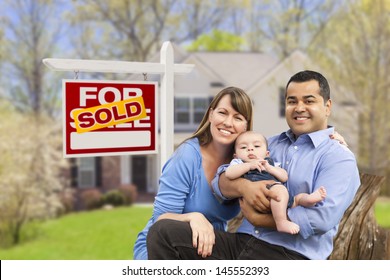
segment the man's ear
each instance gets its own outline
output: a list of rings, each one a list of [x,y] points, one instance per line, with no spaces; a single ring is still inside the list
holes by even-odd
[[[268,151],[266,151],[266,157],[269,157],[270,156],[270,152]]]
[[[329,117],[331,115],[332,101],[330,98],[326,103],[325,105],[326,107],[326,116]]]

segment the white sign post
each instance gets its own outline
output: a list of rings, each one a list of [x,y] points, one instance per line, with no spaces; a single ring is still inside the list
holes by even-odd
[[[174,105],[174,74],[189,74],[195,66],[191,64],[174,64],[174,58],[172,44],[169,42],[164,42],[160,52],[160,63],[138,62],[118,61],[96,60],[70,59],[61,59],[49,58],[43,59],[43,63],[49,68],[55,71],[88,72],[124,73],[136,73],[161,74],[161,89],[160,87],[161,96],[160,100],[161,104],[160,108],[161,122],[161,156],[160,160],[161,164],[161,168],[173,152],[174,146]]]

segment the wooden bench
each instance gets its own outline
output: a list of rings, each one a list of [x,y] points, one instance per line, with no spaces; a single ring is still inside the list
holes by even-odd
[[[340,223],[337,235],[334,240],[334,249],[329,259],[332,260],[390,260],[390,230],[379,227],[376,221],[374,213],[374,204],[379,194],[381,186],[384,182],[385,178],[381,176],[360,173],[361,184],[355,197],[349,208],[346,211]],[[235,232],[241,222],[241,217],[239,216],[228,222],[228,232]]]

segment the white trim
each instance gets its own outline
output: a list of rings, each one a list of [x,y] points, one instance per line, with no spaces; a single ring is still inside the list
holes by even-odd
[[[124,155],[120,157],[120,165],[121,175],[120,173],[121,179],[121,183],[122,185],[126,185],[130,184],[130,176],[131,176],[129,171],[130,169],[130,156],[128,155]]]
[[[95,60],[73,59],[64,59],[50,58],[46,58],[42,61],[47,67],[54,71],[94,72],[117,73],[138,73],[159,74],[164,73],[165,68],[163,64],[159,63],[135,62],[121,61]],[[173,71],[177,74],[188,74],[194,69],[194,65],[188,64],[173,64]]]

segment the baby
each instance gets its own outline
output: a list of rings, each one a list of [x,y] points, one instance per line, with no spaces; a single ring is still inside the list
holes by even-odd
[[[325,199],[326,195],[326,190],[322,186],[311,194],[303,193],[298,194],[294,197],[290,196],[287,189],[282,183],[286,182],[288,178],[287,171],[280,167],[274,165],[273,161],[269,156],[268,146],[266,138],[262,134],[252,131],[248,131],[240,134],[237,138],[235,144],[235,157],[227,168],[225,172],[227,178],[232,179],[243,177],[252,181],[267,180],[273,180],[277,182],[267,187],[277,192],[278,197],[280,201],[270,200],[271,209],[276,225],[278,231],[293,234],[297,234],[300,230],[298,225],[288,220],[286,209],[298,206],[311,207],[317,203]]]

